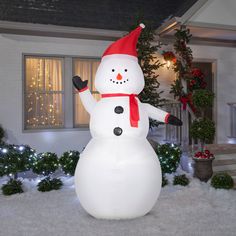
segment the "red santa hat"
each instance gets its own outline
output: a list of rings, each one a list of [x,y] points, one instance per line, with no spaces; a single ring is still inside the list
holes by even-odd
[[[103,59],[106,56],[117,54],[129,55],[130,56],[137,57],[137,51],[136,47],[138,40],[139,37],[143,28],[145,28],[145,25],[141,23],[138,27],[127,35],[111,44],[105,51],[102,56]]]

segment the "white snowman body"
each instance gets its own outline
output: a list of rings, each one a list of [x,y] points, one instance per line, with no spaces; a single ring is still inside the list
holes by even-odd
[[[96,102],[88,90],[81,92],[80,96],[86,109],[90,114],[90,129],[92,138],[81,155],[80,159],[77,165],[75,176],[75,181],[76,191],[82,206],[88,213],[97,218],[112,219],[122,219],[139,217],[148,213],[152,208],[157,200],[160,192],[162,179],[159,161],[156,154],[146,138],[149,127],[149,117],[156,119],[160,121],[165,121],[167,113],[148,104],[141,103],[137,97],[139,116],[138,127],[132,127],[130,121],[130,100],[129,96],[116,96],[116,94],[139,94],[142,90],[144,86],[144,80],[142,71],[135,57],[123,55],[110,55],[103,58],[95,77],[95,88],[102,94],[115,94],[114,96],[102,98],[99,102]]]

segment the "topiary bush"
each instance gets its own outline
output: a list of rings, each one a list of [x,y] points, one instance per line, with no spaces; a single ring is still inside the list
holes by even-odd
[[[173,181],[173,185],[177,185],[186,186],[189,184],[189,180],[184,173],[183,175],[175,176]]]
[[[225,173],[219,173],[215,175],[214,175],[212,179],[211,180],[211,186],[217,189],[232,189],[234,187],[234,183],[233,179],[229,174]]]
[[[57,155],[54,153],[48,152],[44,152],[46,153],[39,153],[37,159],[34,164],[32,169],[34,173],[41,175],[45,175],[45,176],[53,174],[58,168],[59,167],[59,163]]]
[[[193,92],[192,99],[193,103],[196,108],[200,108],[202,109],[207,107],[211,107],[213,104],[214,96],[214,92],[213,94],[210,90],[202,89],[198,89],[200,90],[196,90]]]
[[[63,185],[62,181],[60,179],[56,178],[51,179],[50,177],[46,177],[46,178],[39,182],[37,186],[38,187],[38,191],[44,192],[54,190],[59,190]]]
[[[158,144],[155,149],[155,151],[159,159],[163,175],[165,173],[174,173],[179,165],[181,155],[181,151],[178,145],[166,143],[167,144],[160,145],[162,144]]]
[[[60,159],[59,158],[59,162],[64,173],[69,175],[74,176],[75,171],[77,163],[78,162],[80,157],[80,153],[77,151],[67,151],[69,152],[64,152]]]
[[[8,182],[1,187],[2,191],[4,195],[12,195],[18,193],[23,193],[22,184],[22,182],[18,180],[12,179],[11,178]]]
[[[190,127],[190,134],[192,138],[201,140],[201,142],[210,142],[214,139],[215,131],[215,126],[214,122],[207,118],[201,118],[193,121],[192,125]]]

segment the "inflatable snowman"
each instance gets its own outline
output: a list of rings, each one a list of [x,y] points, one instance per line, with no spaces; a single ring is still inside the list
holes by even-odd
[[[77,166],[75,176],[75,182],[76,192],[83,208],[91,215],[97,218],[110,219],[125,219],[139,217],[148,213],[152,208],[157,200],[160,192],[162,179],[160,165],[156,154],[146,138],[149,128],[149,118],[155,119],[159,121],[176,125],[182,125],[181,121],[166,112],[144,103],[140,102],[137,96],[144,88],[144,77],[141,69],[138,63],[137,57],[136,46],[138,38],[144,25],[140,24],[137,28],[128,35],[111,44],[104,53],[95,77],[95,86],[97,90],[101,95],[101,99],[98,103],[92,96],[87,86],[87,81],[82,81],[80,77],[76,76],[73,79],[73,84],[79,91],[80,97],[85,108],[90,115],[90,129],[92,137],[82,154]]]

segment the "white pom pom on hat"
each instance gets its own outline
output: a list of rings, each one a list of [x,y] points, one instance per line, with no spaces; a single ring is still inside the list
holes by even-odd
[[[144,29],[145,27],[146,26],[142,23],[141,22],[139,26]]]

